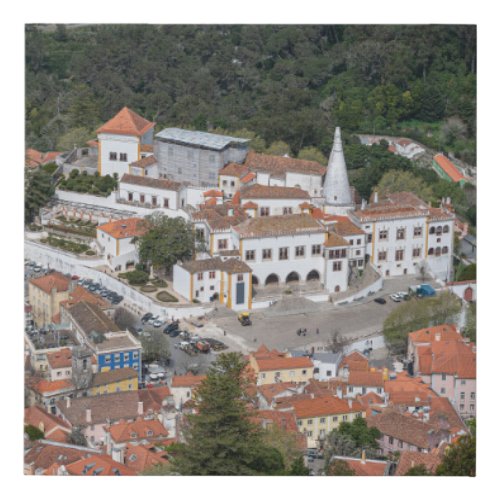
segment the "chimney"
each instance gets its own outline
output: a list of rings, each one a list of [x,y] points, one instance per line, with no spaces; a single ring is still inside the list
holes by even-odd
[[[143,415],[143,403],[144,402],[140,401],[138,403],[138,415]]]
[[[87,423],[91,423],[92,421],[91,414],[91,410],[92,409],[88,408],[86,410],[86,421]]]
[[[351,410],[352,408],[352,400],[350,399],[348,399],[348,405]]]
[[[436,332],[435,337],[435,341],[440,341],[441,339],[441,332]]]
[[[373,203],[378,203],[378,191],[374,191],[373,196]]]
[[[367,203],[365,199],[363,197],[361,204],[361,210],[365,210],[366,208]]]
[[[339,399],[342,399],[343,395],[342,392],[342,388],[339,384],[336,389],[336,394]]]
[[[315,397],[314,391],[313,393],[311,393],[310,397],[311,395],[311,399],[314,399]]]
[[[71,406],[71,399],[70,397],[66,397],[66,408],[70,408]]]
[[[364,464],[366,463],[366,453],[364,449],[362,451],[361,459],[361,463]]]

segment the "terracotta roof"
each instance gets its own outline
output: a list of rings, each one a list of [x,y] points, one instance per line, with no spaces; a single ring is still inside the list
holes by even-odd
[[[165,406],[164,404],[169,397],[171,396],[171,392],[169,386],[156,386],[156,387],[141,389],[138,391],[139,395],[139,399],[143,402],[144,412],[154,412],[154,413],[158,412]]]
[[[349,407],[349,400],[339,398],[335,396],[325,396],[299,400],[292,403],[295,412],[298,419],[317,417],[328,415],[336,415],[362,412],[363,409],[360,403],[356,401],[352,401],[352,405]]]
[[[386,475],[386,470],[389,462],[379,460],[355,458],[339,456],[335,456],[331,458],[334,460],[343,461],[354,471],[356,476],[382,476]]]
[[[452,324],[442,324],[435,326],[429,327],[408,333],[408,340],[413,343],[429,343],[435,341],[437,336],[439,336],[441,340],[445,341],[450,340],[461,340],[462,338],[456,328],[456,325]]]
[[[431,349],[434,356],[431,367],[432,373],[444,373],[458,376],[458,378],[472,379],[476,379],[476,353],[472,350],[471,346],[462,342],[452,341],[436,341],[431,344]]]
[[[219,190],[214,189],[210,189],[210,190],[203,192],[203,196],[206,197],[215,197],[215,198],[224,196],[223,195],[223,193]]]
[[[154,179],[150,177],[146,176],[137,176],[129,174],[124,174],[121,179],[119,183],[123,183],[136,185],[158,189],[174,191],[179,191],[182,187],[181,183],[166,179]]]
[[[248,168],[244,165],[236,163],[227,163],[223,168],[219,170],[219,176],[227,176],[240,178],[241,177],[248,173]]]
[[[45,394],[65,392],[74,389],[72,382],[68,379],[59,380],[51,381],[42,379],[33,387],[35,391],[41,394]]]
[[[348,384],[354,386],[377,387],[384,387],[383,372],[360,371],[356,371],[350,370],[348,378]]]
[[[132,422],[120,422],[109,426],[108,430],[112,439],[116,443],[122,443],[128,441],[145,440],[153,441],[156,439],[161,439],[168,438],[169,431],[157,420],[153,419],[145,420],[143,418],[139,418]]]
[[[89,335],[93,332],[104,334],[110,332],[117,332],[121,329],[96,305],[81,301],[68,308],[68,311],[72,318],[85,333],[85,334]]]
[[[247,273],[253,271],[246,263],[234,258],[231,258],[224,261],[218,257],[208,259],[187,261],[182,263],[181,266],[182,267],[192,274],[195,273],[207,271],[218,270],[224,271],[230,273]]]
[[[66,446],[60,446],[53,444],[39,442],[24,455],[24,464],[31,465],[33,472],[37,470],[46,470],[50,468],[55,464],[62,465],[66,465],[87,457],[95,457],[97,452],[93,452],[90,450]]]
[[[335,232],[341,236],[361,235],[365,234],[363,230],[357,226],[346,216],[334,216],[329,218],[329,221],[336,221],[333,227]]]
[[[346,366],[351,370],[356,371],[369,371],[369,362],[367,358],[362,354],[358,351],[353,351],[353,352],[345,356],[342,360],[339,365],[339,370]]]
[[[282,355],[271,355],[267,357],[255,356],[254,357],[260,372],[267,371],[307,368],[311,368],[314,366],[312,360],[308,357],[286,357]]]
[[[409,469],[418,465],[424,465],[429,472],[434,473],[437,467],[441,462],[441,457],[435,454],[412,451],[402,451],[400,457],[395,473],[396,476],[403,476],[407,473]]]
[[[276,236],[302,234],[315,233],[325,233],[324,227],[309,214],[296,214],[276,216],[271,216],[251,218],[246,220],[234,228],[241,238],[276,237]]]
[[[347,383],[339,378],[332,378],[325,381],[320,381],[315,379],[311,379],[304,389],[304,393],[313,394],[316,396],[337,395],[338,388],[340,388],[343,395],[347,395]]]
[[[134,419],[139,417],[138,409],[139,395],[138,391],[127,391],[88,397],[81,397],[72,399],[69,409],[65,401],[58,401],[56,404],[63,417],[70,422],[72,426],[79,425],[85,426],[89,424],[86,420],[86,410],[91,409],[91,424],[96,424],[105,423],[108,419],[112,422],[122,419]]]
[[[436,428],[411,416],[404,415],[391,409],[387,409],[381,413],[372,415],[367,418],[367,422],[370,427],[374,426],[379,429],[382,434],[399,439],[404,442],[425,449],[430,449],[430,437],[432,433],[437,432]]]
[[[323,176],[326,172],[326,167],[314,161],[303,160],[294,158],[255,153],[254,151],[249,151],[245,163],[248,168],[255,171],[264,171],[276,176],[284,176],[286,172],[290,172],[313,175]]]
[[[58,272],[53,272],[47,275],[37,278],[30,279],[30,283],[44,291],[45,293],[50,294],[53,288],[58,292],[68,291],[71,279]]]
[[[420,377],[411,377],[404,372],[397,374],[396,378],[387,380],[384,383],[384,390],[388,395],[390,402],[399,405],[405,405],[412,406],[418,403],[425,404],[423,403],[429,404],[432,399],[436,395],[429,386],[428,384],[424,383]]]
[[[47,360],[48,364],[52,369],[63,368],[70,368],[72,365],[72,352],[70,348],[63,348],[57,351],[47,353]]]
[[[98,135],[102,133],[124,135],[130,135],[140,137],[144,135],[149,130],[156,124],[147,120],[125,106],[110,120],[100,127],[97,131]]]
[[[92,380],[91,387],[97,387],[130,379],[133,379],[138,377],[137,371],[131,368],[120,368],[118,369],[110,370],[106,372],[99,372],[94,374]]]
[[[154,165],[158,163],[156,158],[154,155],[150,155],[129,164],[133,167],[145,168]]]
[[[340,247],[349,246],[349,242],[348,242],[343,238],[339,235],[335,233],[329,233],[328,238],[324,245],[326,248],[335,247]]]
[[[83,301],[94,304],[102,308],[107,308],[111,305],[101,297],[97,295],[92,293],[80,285],[76,285],[69,295],[69,299],[64,301],[60,302],[61,306],[63,304],[66,306],[71,306],[79,302]]]
[[[440,153],[435,155],[433,159],[445,173],[453,182],[458,182],[466,179],[463,175],[453,163],[444,155],[444,154]]]
[[[310,199],[308,192],[296,187],[272,186],[266,186],[258,184],[255,184],[241,189],[241,199],[306,199]]]
[[[247,209],[257,209],[258,207],[259,206],[255,203],[251,201],[248,201],[242,205],[242,208]]]
[[[145,153],[148,152],[153,152],[154,150],[154,148],[152,144],[142,144],[141,142],[140,147],[140,151]]]
[[[104,232],[112,237],[116,239],[120,239],[143,236],[148,231],[144,219],[138,218],[129,218],[114,221],[98,226],[97,229]]]
[[[26,150],[25,157],[25,165],[31,168],[35,168],[46,164],[54,161],[63,152],[52,151],[44,153],[31,148]]]
[[[138,473],[161,464],[169,463],[166,457],[166,452],[162,449],[157,449],[151,446],[143,445],[137,445],[127,444],[125,448],[124,463],[131,469]]]
[[[216,198],[208,198],[202,206],[211,207],[209,206],[214,206],[218,204]]]
[[[464,433],[468,432],[468,429],[447,397],[433,397],[430,404],[429,424],[437,426],[443,425],[442,420],[444,420],[446,428],[454,435],[460,432]]]
[[[67,465],[65,467],[69,475],[74,476],[132,476],[137,474],[134,470],[116,461],[112,460],[110,456],[106,455],[96,455],[89,458],[82,459]]]
[[[297,389],[297,384],[293,382],[280,382],[278,383],[262,385],[257,387],[257,392],[261,394],[268,403],[272,402],[274,398],[292,389]]]
[[[234,206],[239,205],[240,201],[241,195],[240,191],[237,191],[234,195],[231,200],[231,204]]]
[[[368,393],[361,395],[357,395],[357,400],[362,404],[364,408],[366,408],[373,405],[382,405],[385,403],[384,398],[377,394],[373,392],[368,392]]]
[[[249,172],[241,178],[241,183],[246,184],[256,178],[256,174],[253,172]]]
[[[171,387],[175,388],[178,387],[193,387],[199,385],[206,377],[206,375],[194,375],[191,373],[187,373],[186,375],[182,375],[172,376]]]
[[[60,418],[48,413],[42,408],[36,405],[31,407],[26,408],[24,412],[24,425],[31,425],[43,431],[45,439],[50,439],[51,441],[66,442],[68,434],[71,432],[70,426]]]
[[[231,215],[222,216],[215,218],[207,220],[207,224],[211,231],[227,230],[234,226],[235,226],[247,219],[247,215],[244,213],[239,214],[235,215],[229,216]]]

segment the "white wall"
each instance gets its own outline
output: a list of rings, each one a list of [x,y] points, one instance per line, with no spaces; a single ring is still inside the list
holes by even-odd
[[[107,134],[98,134],[98,138],[101,145],[101,176],[117,174],[120,177],[129,171],[129,164],[139,159],[139,138],[134,136]],[[117,160],[113,161],[109,159],[110,152],[117,153]],[[127,154],[127,161],[120,161],[120,153]]]
[[[328,259],[328,252],[332,248],[327,248],[326,251],[325,265],[324,278],[324,287],[331,293],[346,291],[348,287],[348,278],[349,274],[348,257]],[[340,263],[341,270],[333,270],[334,263]],[[336,247],[332,249],[336,251]],[[338,291],[335,287],[339,287]]]
[[[177,210],[179,207],[178,199],[179,195],[177,191],[164,189],[156,188],[123,182],[121,181],[119,185],[119,194],[120,198],[128,202],[129,200],[129,194],[132,194],[133,201],[140,203],[140,199],[141,193],[144,197],[144,203],[148,203],[152,205],[152,197],[156,196],[157,200],[156,201],[158,208],[164,208],[164,200],[168,200],[168,209],[173,210]]]
[[[291,199],[274,199],[257,198],[249,197],[241,197],[241,205],[243,205],[250,200],[258,205],[257,214],[260,214],[260,207],[269,207],[269,215],[283,215],[283,207],[292,208],[292,213],[298,214],[301,213],[301,208],[300,210],[299,205],[305,202],[310,202],[309,198],[303,198],[299,199],[295,198]]]
[[[288,187],[299,187],[304,190],[308,192],[311,197],[316,197],[321,196],[322,192],[322,176],[318,175],[303,174],[299,173],[291,172],[286,172],[286,178],[285,185]]]

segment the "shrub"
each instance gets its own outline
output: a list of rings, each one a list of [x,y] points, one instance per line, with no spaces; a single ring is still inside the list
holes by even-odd
[[[168,285],[166,281],[162,279],[157,278],[153,280],[152,279],[151,283],[156,286],[162,288],[166,288]]]
[[[148,282],[149,278],[148,273],[141,271],[136,270],[118,274],[119,277],[125,279],[132,285],[144,285]]]
[[[92,250],[88,250],[84,253],[89,256],[93,256],[96,255],[96,252]]]
[[[28,436],[31,441],[33,441],[44,438],[44,433],[38,428],[32,425],[26,425],[24,429],[24,431]]]
[[[140,290],[147,293],[155,292],[157,291],[157,287],[153,285],[147,284],[143,286],[141,286]]]
[[[165,302],[178,302],[178,299],[167,292],[165,291],[161,291],[156,294],[156,298],[160,301]],[[192,301],[195,302],[196,299]]]

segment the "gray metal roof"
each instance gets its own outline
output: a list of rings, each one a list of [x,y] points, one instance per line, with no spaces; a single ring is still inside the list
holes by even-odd
[[[327,353],[314,353],[312,359],[315,360],[326,363],[338,363],[343,355],[339,352],[340,353],[333,353],[329,352]]]
[[[176,128],[166,128],[156,134],[155,138],[163,139],[169,141],[203,147],[208,149],[221,150],[233,143],[241,144],[245,144],[249,142],[249,139],[238,138],[205,132],[188,130]]]

